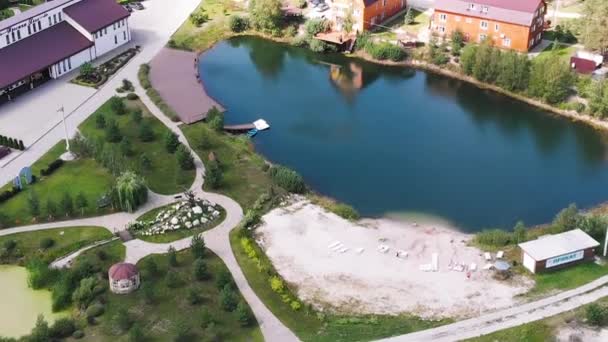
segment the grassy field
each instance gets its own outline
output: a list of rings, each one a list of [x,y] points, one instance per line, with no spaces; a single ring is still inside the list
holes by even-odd
[[[106,229],[101,227],[71,227],[67,228],[61,228],[39,231],[18,233],[0,237],[0,246],[4,246],[7,241],[12,240],[16,242],[16,246],[14,251],[7,260],[0,260],[4,262],[25,264],[31,258],[37,256],[42,257],[44,261],[50,262],[62,256],[66,255],[94,242],[111,238],[112,234]],[[41,241],[44,239],[52,239],[55,243],[50,247],[45,249],[41,248]]]
[[[551,272],[538,274],[534,276],[536,283],[533,289],[527,294],[531,296],[535,296],[549,293],[556,290],[563,291],[581,286],[603,276],[608,274],[608,266],[604,265],[603,266],[593,263],[586,263],[567,268]]]
[[[180,126],[191,146],[204,162],[208,162],[208,155],[212,151],[216,154],[223,171],[223,181],[219,189],[206,189],[222,193],[234,199],[247,211],[261,194],[268,192],[272,185],[269,174],[262,169],[265,163],[264,159],[253,151],[253,146],[248,139],[241,137],[235,137],[218,133],[212,130],[204,123]],[[201,146],[202,135],[208,142],[205,146]]]
[[[128,138],[131,143],[132,154],[128,158],[133,170],[139,170],[145,178],[148,186],[152,191],[162,194],[173,194],[182,192],[189,188],[194,180],[196,170],[183,170],[179,167],[176,157],[165,150],[164,138],[169,129],[153,116],[139,100],[134,101],[124,100],[130,110],[137,108],[141,109],[143,114],[142,123],[148,123],[154,133],[154,140],[150,142],[142,142],[138,136],[140,123],[134,122],[130,114],[120,115],[114,114],[108,102],[101,106],[98,110],[79,126],[81,132],[86,138],[105,139],[105,131],[96,127],[96,116],[103,115],[107,122],[111,119],[116,121],[123,136]],[[140,167],[140,160],[144,153],[151,162],[151,168],[144,168]]]
[[[121,333],[117,331],[113,318],[120,308],[127,309],[132,319],[140,326],[147,336],[146,341],[172,341],[175,337],[176,326],[181,325],[189,328],[190,341],[199,341],[206,337],[206,332],[201,325],[201,312],[207,309],[214,321],[215,329],[222,341],[264,341],[257,323],[249,327],[241,327],[234,312],[225,312],[220,308],[219,299],[219,291],[215,284],[215,275],[226,268],[222,261],[211,252],[207,250],[205,261],[212,278],[204,281],[198,281],[192,278],[192,266],[193,258],[189,250],[178,253],[179,266],[175,267],[169,266],[166,255],[155,255],[147,257],[154,260],[159,267],[158,275],[153,276],[142,274],[142,285],[147,283],[153,287],[154,301],[150,304],[146,303],[141,289],[129,295],[116,295],[108,293],[106,297],[106,312],[100,317],[99,324],[89,327],[85,331],[87,341],[106,341],[111,340],[128,341],[128,333]],[[166,274],[170,270],[175,273],[182,281],[182,285],[173,289],[168,287],[164,279]],[[192,289],[202,296],[202,303],[193,305],[187,299],[187,294]],[[138,263],[140,268],[145,259]]]
[[[554,54],[558,55],[562,60],[569,62],[570,58],[576,50],[576,48],[572,46],[557,43],[559,44],[555,50],[554,47],[555,43],[551,43],[548,47],[543,50],[536,58],[547,58]]]
[[[47,167],[49,163],[57,159],[65,150],[65,142],[60,142],[32,165],[32,173],[38,177],[38,181],[32,185],[27,187],[21,192],[9,200],[0,204],[0,214],[4,215],[9,226],[15,226],[33,223],[33,218],[29,210],[28,201],[30,190],[34,190],[39,200],[42,214],[38,221],[45,220],[46,216],[46,207],[47,199],[51,198],[58,207],[64,192],[69,193],[74,200],[81,191],[85,196],[89,205],[84,211],[84,216],[90,216],[96,214],[106,213],[108,211],[98,209],[96,205],[97,200],[110,189],[114,179],[109,172],[92,159],[80,159],[64,163],[60,168],[50,175],[45,177],[40,177],[40,170]],[[10,188],[12,185],[8,184],[3,187],[2,191]],[[78,215],[83,214],[78,211]]]
[[[389,21],[383,24],[384,27],[381,27],[371,35],[387,39],[397,39],[397,34],[393,31],[398,30],[402,30],[409,33],[416,35],[423,29],[428,28],[430,21],[430,16],[422,12],[412,9],[411,10],[414,16],[414,21],[412,24],[406,25],[404,21],[406,15],[406,11],[402,12]]]
[[[418,317],[408,315],[394,316],[371,315],[361,316],[347,316],[328,313],[321,313],[309,308],[305,308],[295,311],[283,301],[280,295],[273,291],[269,284],[268,272],[259,272],[258,264],[248,257],[241,245],[238,230],[233,230],[230,236],[231,245],[237,260],[250,285],[256,294],[277,317],[303,341],[318,341],[322,342],[347,341],[367,341],[431,328],[452,322],[451,320],[433,321],[422,320]],[[258,256],[268,268],[272,267],[262,251],[256,246]]]
[[[245,13],[243,8],[239,7],[240,5],[231,0],[207,0],[202,2],[195,11],[203,10],[209,17],[209,21],[204,24],[200,27],[196,27],[190,20],[186,20],[176,32],[172,36],[169,45],[181,49],[193,51],[202,51],[207,49],[220,40],[227,38],[232,34],[228,26],[228,19],[230,15],[237,13]]]
[[[163,234],[150,236],[135,233],[137,238],[146,241],[156,243],[165,243],[178,240],[198,234],[211,229],[223,222],[226,216],[225,210],[221,209],[219,218],[205,225],[191,229],[182,229],[174,231],[170,231]],[[158,213],[163,211],[168,207],[175,205],[170,203],[169,205],[154,209],[138,217],[137,221],[147,221],[155,218]]]

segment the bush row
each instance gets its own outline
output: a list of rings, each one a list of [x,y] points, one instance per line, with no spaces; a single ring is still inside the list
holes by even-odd
[[[41,176],[47,176],[51,174],[56,170],[63,165],[64,161],[61,159],[56,159],[47,166],[47,168],[42,169],[41,172]]]
[[[0,146],[4,146],[15,149],[21,150],[25,150],[25,146],[22,140],[17,140],[17,139],[0,135]]]
[[[0,193],[0,203],[2,203],[9,200],[11,198],[18,194],[21,190],[18,188],[17,188],[14,187],[9,190],[4,191]]]

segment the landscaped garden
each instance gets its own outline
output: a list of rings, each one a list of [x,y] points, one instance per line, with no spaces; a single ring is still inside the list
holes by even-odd
[[[2,193],[12,193],[12,195],[2,195],[0,202],[0,227],[23,225],[41,221],[56,220],[72,217],[99,215],[112,211],[109,206],[101,206],[99,201],[112,188],[113,176],[93,159],[79,159],[67,162],[59,160],[60,155],[65,151],[65,143],[62,141],[56,145],[31,166],[32,173],[36,180],[33,184],[25,185],[23,190],[17,192],[12,184],[8,184],[0,189]]]
[[[194,235],[213,228],[222,222],[225,219],[226,211],[218,205],[207,201],[192,197],[191,199],[177,202],[166,206],[154,209],[140,216],[135,222],[130,225],[129,230],[139,239],[155,243],[164,243],[174,241]]]
[[[108,61],[96,66],[89,62],[83,64],[80,67],[78,76],[71,81],[74,83],[80,85],[96,88],[98,88],[102,85],[131,59],[139,52],[139,48],[131,48],[114,57]]]
[[[132,100],[114,97],[104,104],[92,115],[79,126],[81,134],[86,139],[80,144],[76,144],[75,149],[81,148],[85,150],[80,153],[91,156],[93,150],[103,149],[99,157],[105,160],[106,167],[115,173],[127,169],[134,170],[144,177],[147,185],[152,191],[162,194],[173,194],[183,192],[191,186],[195,176],[195,172],[192,157],[188,150],[179,143],[177,136],[152,115],[141,101],[131,96]]]

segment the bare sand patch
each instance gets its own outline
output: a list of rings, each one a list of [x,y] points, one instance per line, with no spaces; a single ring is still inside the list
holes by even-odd
[[[263,217],[263,223],[257,230],[257,239],[277,270],[286,281],[297,288],[298,297],[320,308],[329,308],[346,313],[387,314],[412,313],[429,318],[476,316],[485,311],[516,305],[515,295],[527,292],[534,283],[520,276],[505,282],[494,280],[491,271],[480,270],[485,263],[482,251],[465,245],[472,236],[431,223],[410,223],[394,221],[387,219],[365,219],[356,223],[345,220],[305,200],[300,199],[291,204],[273,210]],[[477,263],[478,269],[467,278],[467,273],[448,270],[450,262]],[[424,272],[419,269],[420,264],[430,264],[433,252],[439,254],[439,270],[435,272]],[[408,258],[396,257],[397,250],[408,251]],[[379,245],[387,245],[390,249],[386,254],[377,250]],[[336,251],[329,247],[338,241],[344,246]]]
[[[588,342],[603,342],[608,341],[608,329],[600,328],[594,329],[590,327],[579,325],[568,325],[560,328],[556,334],[556,341],[561,342],[572,342],[581,341]]]

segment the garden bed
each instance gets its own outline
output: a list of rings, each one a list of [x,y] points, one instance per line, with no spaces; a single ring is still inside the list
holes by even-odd
[[[76,84],[94,88],[98,88],[107,82],[109,78],[125,65],[140,51],[139,47],[131,48],[96,67],[88,63],[83,64],[80,69],[80,74],[70,82]]]

